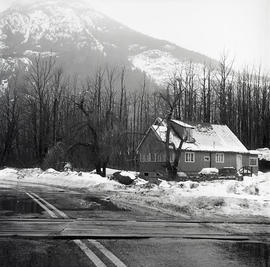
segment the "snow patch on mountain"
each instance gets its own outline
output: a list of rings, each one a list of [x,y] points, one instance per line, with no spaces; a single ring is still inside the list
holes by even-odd
[[[141,51],[143,51],[147,49],[147,47],[146,46],[142,46],[138,44],[131,44],[133,45],[129,45],[128,50],[132,52]]]
[[[1,18],[0,25],[1,40],[4,40],[5,36],[1,35],[5,33],[4,29],[7,24],[13,34],[19,33],[25,37],[22,43],[27,43],[30,37],[37,43],[43,38],[52,41],[56,41],[60,39],[66,39],[68,38],[73,39],[73,34],[79,34],[79,38],[93,38],[93,34],[90,34],[91,29],[102,31],[102,27],[96,25],[95,20],[99,20],[103,18],[103,16],[92,10],[86,10],[80,15],[76,14],[77,9],[73,10],[70,5],[61,7],[52,2],[52,5],[47,5],[42,10],[42,5],[38,5],[36,10],[32,8],[26,15],[24,12],[20,13],[16,11],[11,12]],[[102,46],[100,43],[96,47],[102,51]],[[96,38],[93,43],[97,43]]]
[[[26,50],[24,53],[25,56],[30,56],[39,57],[37,56],[46,57],[51,57],[49,56],[56,57],[57,55],[57,53],[56,52],[44,51],[46,52],[41,52],[29,50]]]
[[[190,75],[192,72],[197,78],[203,76],[203,72],[204,64],[198,63],[194,63],[190,61],[186,60],[181,61],[172,55],[171,52],[161,51],[163,50],[154,49],[156,50],[148,50],[133,56],[129,56],[129,60],[133,65],[134,67],[144,72],[156,82],[160,85],[164,85],[176,74],[180,74],[183,79],[185,79],[186,75]],[[167,50],[174,50],[174,46],[171,45],[166,46]]]
[[[108,47],[117,48],[118,46],[116,44],[107,42],[103,42],[103,45]]]
[[[172,51],[176,49],[176,46],[170,44],[166,44],[164,47],[164,49],[166,49],[168,51]]]
[[[18,69],[23,69],[21,70],[27,71],[30,64],[32,64],[32,62],[26,57],[12,58],[14,57],[9,57],[7,58],[0,58],[0,71],[9,72],[14,72]]]
[[[162,84],[167,81],[171,74],[177,70],[181,66],[181,62],[176,58],[171,55],[171,53],[162,51],[155,49],[156,50],[151,50],[145,51],[134,56],[130,56],[129,59],[136,68],[139,69],[147,74],[154,79],[157,83]]]
[[[8,48],[8,47],[4,42],[0,41],[0,50],[3,49]],[[1,36],[1,32],[0,34]]]

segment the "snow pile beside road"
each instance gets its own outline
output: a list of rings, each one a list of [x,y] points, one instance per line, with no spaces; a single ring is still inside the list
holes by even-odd
[[[142,206],[150,206],[158,209],[162,209],[175,215],[185,215],[196,218],[207,217],[221,217],[225,215],[238,217],[241,216],[257,216],[270,217],[270,173],[261,173],[257,176],[249,177],[244,177],[244,181],[228,180],[220,180],[197,182],[190,181],[182,182],[170,182],[161,180],[159,185],[148,183],[144,180],[136,177],[136,173],[109,169],[108,176],[118,171],[124,176],[130,177],[134,182],[131,186],[126,186],[107,177],[102,177],[92,172],[59,172],[53,169],[49,169],[45,172],[40,169],[22,169],[20,170],[7,168],[0,171],[0,180],[10,183],[14,182],[26,185],[42,185],[55,186],[73,189],[79,189],[105,191],[110,191],[110,195],[111,199],[123,201],[127,203],[133,203]]]
[[[128,192],[119,194],[118,198],[124,198],[128,201],[157,208],[163,208],[175,214],[185,214],[192,217],[218,217],[226,215],[231,216],[257,216],[270,217],[270,173],[252,177],[244,177],[243,181],[230,180],[208,181],[199,183],[190,181],[182,182],[171,182],[163,181],[157,186],[150,186],[145,185],[135,189],[133,192]]]
[[[53,169],[49,169],[45,171],[37,168],[33,169],[22,169],[18,170],[9,168],[5,168],[7,169],[0,170],[0,181],[15,182],[21,182],[35,184],[54,186],[64,187],[72,189],[85,189],[94,188],[102,190],[115,190],[124,187],[118,183],[107,178],[93,173],[83,172],[59,172]]]

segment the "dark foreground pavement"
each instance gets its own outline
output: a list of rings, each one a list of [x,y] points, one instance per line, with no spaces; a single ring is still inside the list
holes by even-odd
[[[255,266],[269,266],[270,258],[269,223],[243,222],[211,222],[191,221],[184,218],[171,216],[154,210],[142,208],[130,205],[121,205],[111,202],[108,195],[97,193],[84,193],[59,189],[51,187],[35,187],[24,184],[0,184],[0,266],[16,267],[33,266],[75,266],[122,266]]]
[[[183,266],[194,267],[200,266],[204,267],[215,266],[238,266],[262,266],[266,267],[270,265],[269,256],[269,244],[250,242],[246,242],[206,240],[166,239],[152,239],[134,239],[130,240],[116,239],[109,239],[98,240],[102,244],[122,261],[127,266],[149,266],[153,267],[157,266]],[[0,258],[1,266],[15,267],[41,267],[46,266],[73,267],[77,267],[95,266],[71,240],[34,240],[10,238],[2,238],[0,241]],[[86,241],[87,246],[103,261],[106,266],[115,266],[103,253],[90,243]]]

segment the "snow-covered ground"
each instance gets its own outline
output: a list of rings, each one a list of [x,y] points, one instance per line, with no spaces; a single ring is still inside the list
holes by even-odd
[[[0,181],[14,183],[34,184],[55,186],[78,190],[82,189],[92,191],[105,191],[110,192],[111,200],[133,203],[142,206],[148,206],[178,215],[186,215],[195,218],[199,218],[206,217],[213,218],[225,216],[236,218],[250,216],[260,216],[270,218],[270,173],[261,173],[257,176],[251,177],[244,177],[243,181],[228,180],[200,182],[200,183],[191,181],[181,182],[174,182],[160,181],[159,185],[148,183],[142,179],[135,179],[136,173],[132,172],[122,171],[121,175],[128,176],[135,180],[133,185],[127,186],[121,184],[108,178],[104,178],[92,172],[58,172],[52,169],[45,171],[38,169],[18,169],[6,168],[0,171]],[[107,172],[108,177],[118,170],[108,169]]]
[[[263,160],[270,161],[270,149],[268,148],[258,148],[257,151],[259,154],[259,156],[258,156],[260,160],[265,159]]]

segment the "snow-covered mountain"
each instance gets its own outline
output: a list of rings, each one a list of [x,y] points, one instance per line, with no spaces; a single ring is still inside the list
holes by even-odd
[[[49,0],[25,5],[17,4],[0,14],[0,65],[3,70],[13,70],[17,68],[26,69],[33,57],[39,54],[45,57],[51,54],[55,55],[69,72],[74,73],[86,74],[93,66],[107,64],[114,65],[118,64],[127,66],[131,69],[137,69],[141,71],[145,71],[151,78],[160,83],[178,66],[184,62],[191,61],[200,64],[206,62],[212,61],[210,58],[195,52],[180,47],[166,41],[156,39],[145,35],[135,31],[99,12],[85,5],[85,3],[78,1]]]

